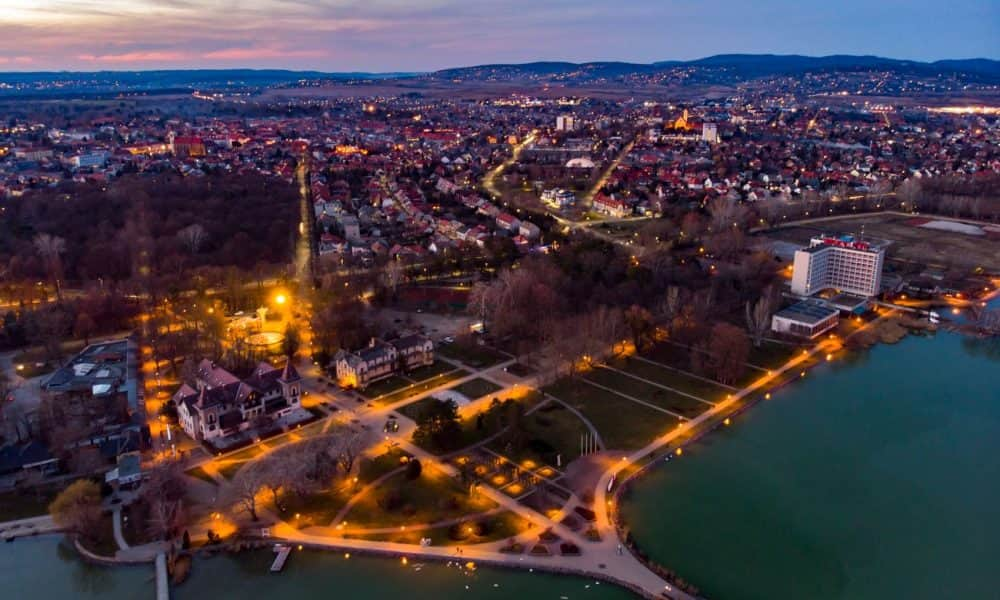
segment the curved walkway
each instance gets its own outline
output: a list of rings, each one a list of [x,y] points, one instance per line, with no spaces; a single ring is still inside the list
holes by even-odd
[[[558,403],[571,412],[581,420],[591,433],[598,446],[602,451],[607,449],[606,445],[601,436],[600,433],[591,421],[584,416],[581,412],[571,405],[560,399],[545,392],[544,395],[547,399]]]

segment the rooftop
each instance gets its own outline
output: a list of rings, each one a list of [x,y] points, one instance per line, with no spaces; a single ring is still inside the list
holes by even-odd
[[[127,393],[129,409],[136,410],[138,402],[136,346],[131,340],[123,339],[115,341],[103,342],[88,346],[59,369],[54,372],[43,384],[43,388],[52,392],[89,392],[94,396],[109,396],[116,393]]]
[[[792,305],[776,313],[776,316],[812,325],[820,322],[832,316],[839,314],[838,310],[827,305],[821,301],[813,299],[807,299]]]

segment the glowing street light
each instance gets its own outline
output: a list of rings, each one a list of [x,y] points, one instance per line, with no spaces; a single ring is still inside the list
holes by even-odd
[[[278,294],[275,298],[275,300],[276,304],[280,305],[284,305],[287,301],[287,297],[283,294]]]

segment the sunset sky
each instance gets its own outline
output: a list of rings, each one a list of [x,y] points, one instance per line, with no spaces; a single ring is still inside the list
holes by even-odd
[[[0,70],[68,70],[249,67],[307,69],[330,71],[417,71],[495,62],[618,60],[642,62],[694,58],[721,53],[868,54],[922,60],[977,57],[1000,58],[1000,3],[996,0],[850,0],[815,2],[810,0],[163,0],[0,0]]]

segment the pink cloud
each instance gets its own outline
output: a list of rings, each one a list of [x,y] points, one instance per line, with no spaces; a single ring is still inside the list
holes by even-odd
[[[16,56],[12,58],[4,57],[0,57],[0,64],[6,64],[11,62],[19,64],[29,64],[34,62],[34,58],[29,56]]]
[[[220,60],[248,60],[282,58],[315,58],[327,56],[327,52],[323,50],[285,50],[278,48],[269,47],[257,48],[242,48],[234,47],[210,52],[203,54],[201,58]]]
[[[186,59],[187,55],[181,52],[167,51],[151,51],[147,52],[139,51],[116,54],[107,54],[101,55],[85,54],[76,56],[80,60],[90,62],[107,62],[111,63],[124,62],[155,62],[176,61]]]

